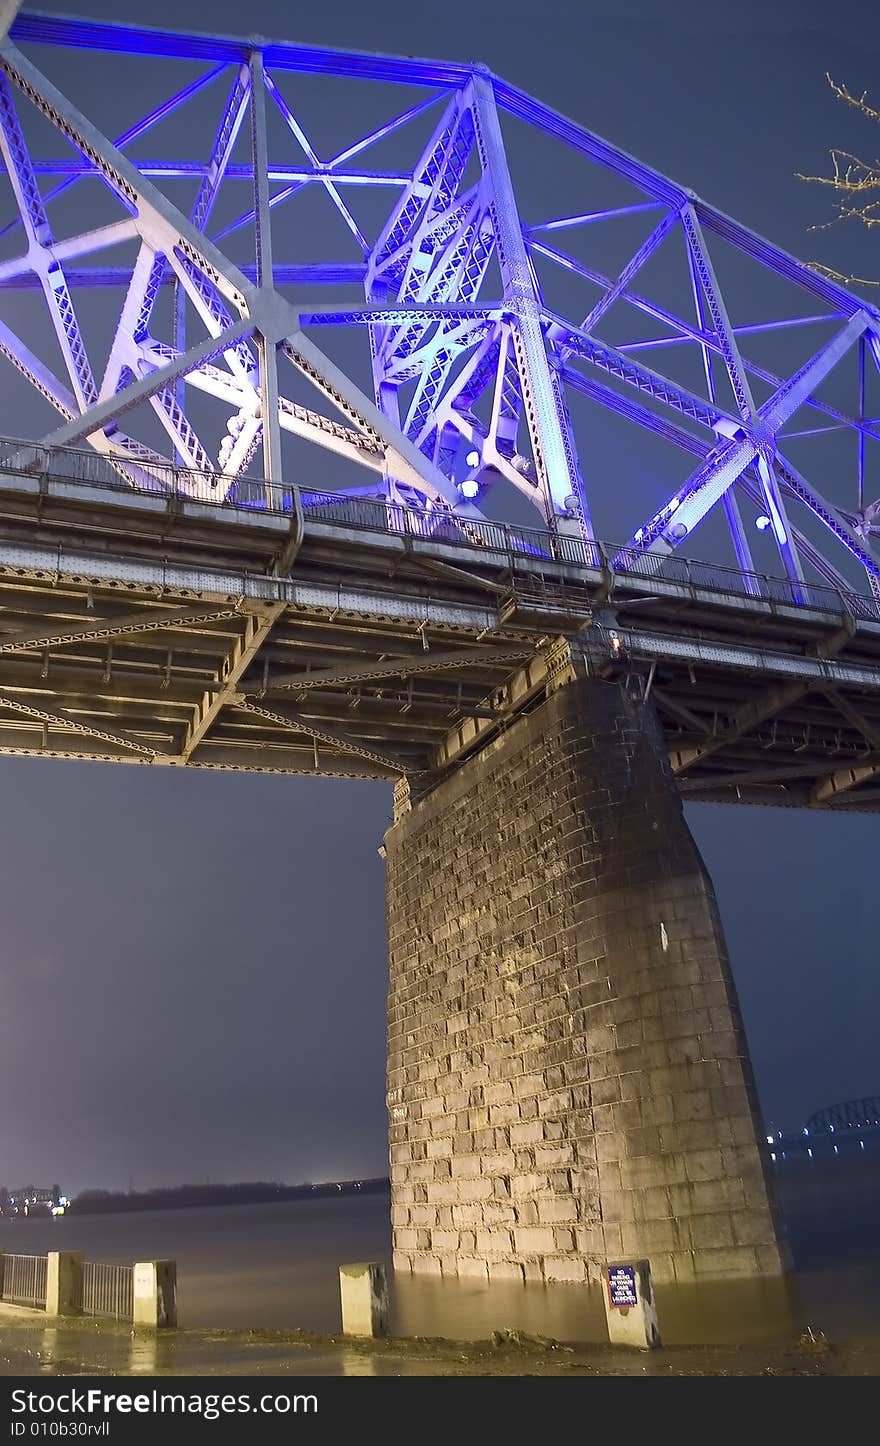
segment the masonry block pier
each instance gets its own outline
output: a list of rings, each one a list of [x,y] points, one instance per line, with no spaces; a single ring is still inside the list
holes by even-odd
[[[387,839],[389,949],[388,1082],[395,1267],[412,1271],[551,1281],[595,1281],[608,1258],[646,1256],[658,1281],[778,1275],[786,1266],[758,1143],[753,1079],[713,889],[686,823],[652,705],[619,682],[568,674],[541,704],[411,807],[401,800]]]

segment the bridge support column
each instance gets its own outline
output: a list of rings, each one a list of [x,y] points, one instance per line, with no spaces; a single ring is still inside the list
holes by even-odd
[[[780,1274],[785,1263],[756,1134],[756,1101],[748,1054],[712,887],[683,815],[653,708],[611,681],[571,680],[396,820],[386,836],[389,944],[388,1084],[395,1267],[412,1271],[566,1281],[594,1280],[606,1259],[647,1256],[658,1281]]]

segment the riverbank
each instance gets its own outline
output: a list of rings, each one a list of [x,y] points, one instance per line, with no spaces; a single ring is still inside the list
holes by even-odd
[[[807,1338],[767,1346],[674,1346],[650,1352],[627,1351],[606,1346],[564,1343],[499,1331],[493,1340],[465,1341],[431,1338],[392,1338],[376,1341],[356,1341],[337,1335],[292,1331],[139,1331],[105,1322],[69,1318],[47,1324],[38,1314],[0,1306],[0,1376],[288,1376],[301,1378],[343,1376],[874,1376],[880,1373],[880,1341],[837,1343]]]

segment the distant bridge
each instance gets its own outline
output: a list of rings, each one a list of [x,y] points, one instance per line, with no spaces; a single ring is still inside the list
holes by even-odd
[[[810,1135],[880,1128],[880,1096],[851,1100],[828,1106],[812,1115],[807,1122],[806,1129]]]

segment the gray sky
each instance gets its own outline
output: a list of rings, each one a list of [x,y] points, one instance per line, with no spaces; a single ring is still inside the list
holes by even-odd
[[[59,1180],[69,1189],[260,1177],[293,1180],[385,1173],[383,868],[376,851],[389,816],[389,790],[372,785],[0,759],[4,827],[0,836],[0,1042],[5,1098],[1,1181]],[[152,0],[152,24],[260,33],[355,48],[480,60],[795,251],[880,277],[880,250],[865,231],[806,234],[810,220],[826,216],[826,198],[794,180],[795,169],[821,170],[826,146],[836,140],[876,154],[878,133],[842,111],[824,86],[826,68],[856,91],[880,83],[880,26],[873,3],[745,0],[735,7],[639,0],[618,4],[453,0],[441,7],[323,3],[307,8],[269,0]],[[765,1111],[781,1123],[795,1126],[818,1105],[880,1088],[877,1055],[876,866],[879,820],[701,807],[689,817],[718,888]],[[67,0],[69,13],[130,19],[124,0]],[[130,97],[104,56],[105,104],[122,114]],[[69,89],[77,98],[76,75],[98,75],[98,60],[72,58]],[[0,392],[0,432],[16,432],[22,418]]]

